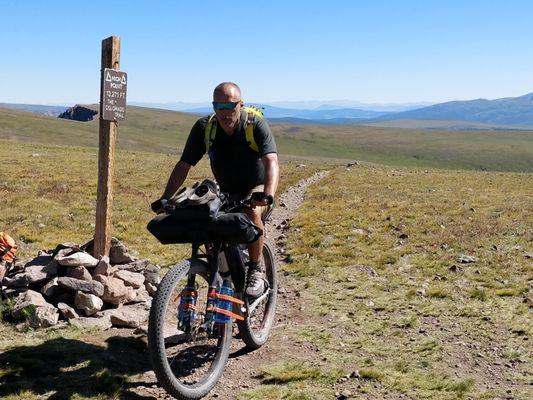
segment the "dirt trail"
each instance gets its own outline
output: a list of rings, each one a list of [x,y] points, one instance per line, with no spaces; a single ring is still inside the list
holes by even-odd
[[[278,273],[279,282],[277,315],[272,334],[267,344],[257,350],[248,352],[244,346],[243,342],[237,339],[233,341],[229,362],[220,381],[206,398],[233,399],[240,390],[256,387],[259,383],[257,376],[261,365],[273,363],[282,359],[287,359],[292,354],[301,354],[306,351],[314,352],[314,349],[302,349],[302,346],[291,343],[281,332],[281,327],[298,322],[300,301],[298,290],[286,284],[285,279],[282,273]],[[309,186],[316,183],[325,177],[330,171],[320,171],[291,187],[280,196],[278,205],[274,210],[270,220],[267,225],[267,240],[272,243],[276,243],[276,255],[278,272],[280,272],[285,258],[283,252],[285,235],[290,223],[297,209],[302,203]],[[135,385],[128,391],[136,397],[124,397],[129,398],[157,399],[172,399],[157,384],[154,373],[150,371],[132,379]]]

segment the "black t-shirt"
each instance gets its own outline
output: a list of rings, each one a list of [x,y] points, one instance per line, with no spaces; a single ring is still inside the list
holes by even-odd
[[[223,192],[230,193],[241,193],[248,192],[256,186],[264,183],[264,168],[261,157],[269,153],[277,153],[275,141],[267,122],[263,119],[256,117],[254,121],[254,138],[258,148],[258,152],[252,150],[246,140],[245,131],[246,112],[242,111],[238,129],[231,135],[226,134],[222,127],[218,126],[212,147],[211,166],[213,173]],[[182,161],[194,166],[206,152],[205,139],[205,129],[209,116],[205,116],[196,121],[190,133],[181,157]]]

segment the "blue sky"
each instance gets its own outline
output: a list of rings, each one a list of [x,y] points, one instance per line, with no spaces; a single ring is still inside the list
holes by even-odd
[[[208,101],[216,83],[227,80],[240,83],[245,100],[264,101],[349,99],[370,103],[436,102],[456,99],[491,98],[521,95],[533,91],[533,2],[529,1],[308,1],[87,1],[22,1],[2,0],[0,6],[0,102],[63,104],[97,102],[99,98],[99,76],[101,40],[111,35],[121,36],[121,69],[128,73],[128,100],[141,102]]]

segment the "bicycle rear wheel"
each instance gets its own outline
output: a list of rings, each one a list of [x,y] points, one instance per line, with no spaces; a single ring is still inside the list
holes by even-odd
[[[249,348],[256,349],[265,344],[268,338],[274,322],[277,302],[277,278],[275,258],[269,245],[264,242],[262,256],[262,260],[265,276],[267,283],[267,287],[264,294],[255,299],[245,297],[246,307],[248,310],[246,319],[242,321],[237,321],[238,328],[241,338]]]
[[[227,361],[231,344],[232,334],[232,323],[216,325],[212,331],[203,329],[205,320],[205,306],[207,294],[207,263],[197,259],[189,259],[181,262],[170,269],[162,280],[154,297],[150,312],[148,336],[149,351],[155,373],[160,384],[168,393],[176,398],[187,400],[198,399],[206,395],[213,387],[220,377]],[[180,293],[187,284],[190,274],[196,275],[197,289],[198,295],[196,305],[196,314],[187,327],[178,327],[178,310]]]

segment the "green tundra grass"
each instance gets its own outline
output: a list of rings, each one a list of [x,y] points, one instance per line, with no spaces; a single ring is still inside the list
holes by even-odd
[[[299,289],[303,306],[297,323],[286,325],[276,331],[276,338],[286,337],[312,351],[289,352],[276,363],[264,365],[263,385],[241,393],[243,398],[330,399],[337,392],[349,390],[355,398],[368,399],[496,399],[509,398],[526,400],[532,398],[532,355],[533,207],[533,178],[532,174],[448,171],[356,166],[350,169],[338,168],[319,184],[312,188],[292,225],[287,250],[294,262],[283,266],[288,284]],[[466,265],[457,261],[461,255],[473,255],[478,261]]]

